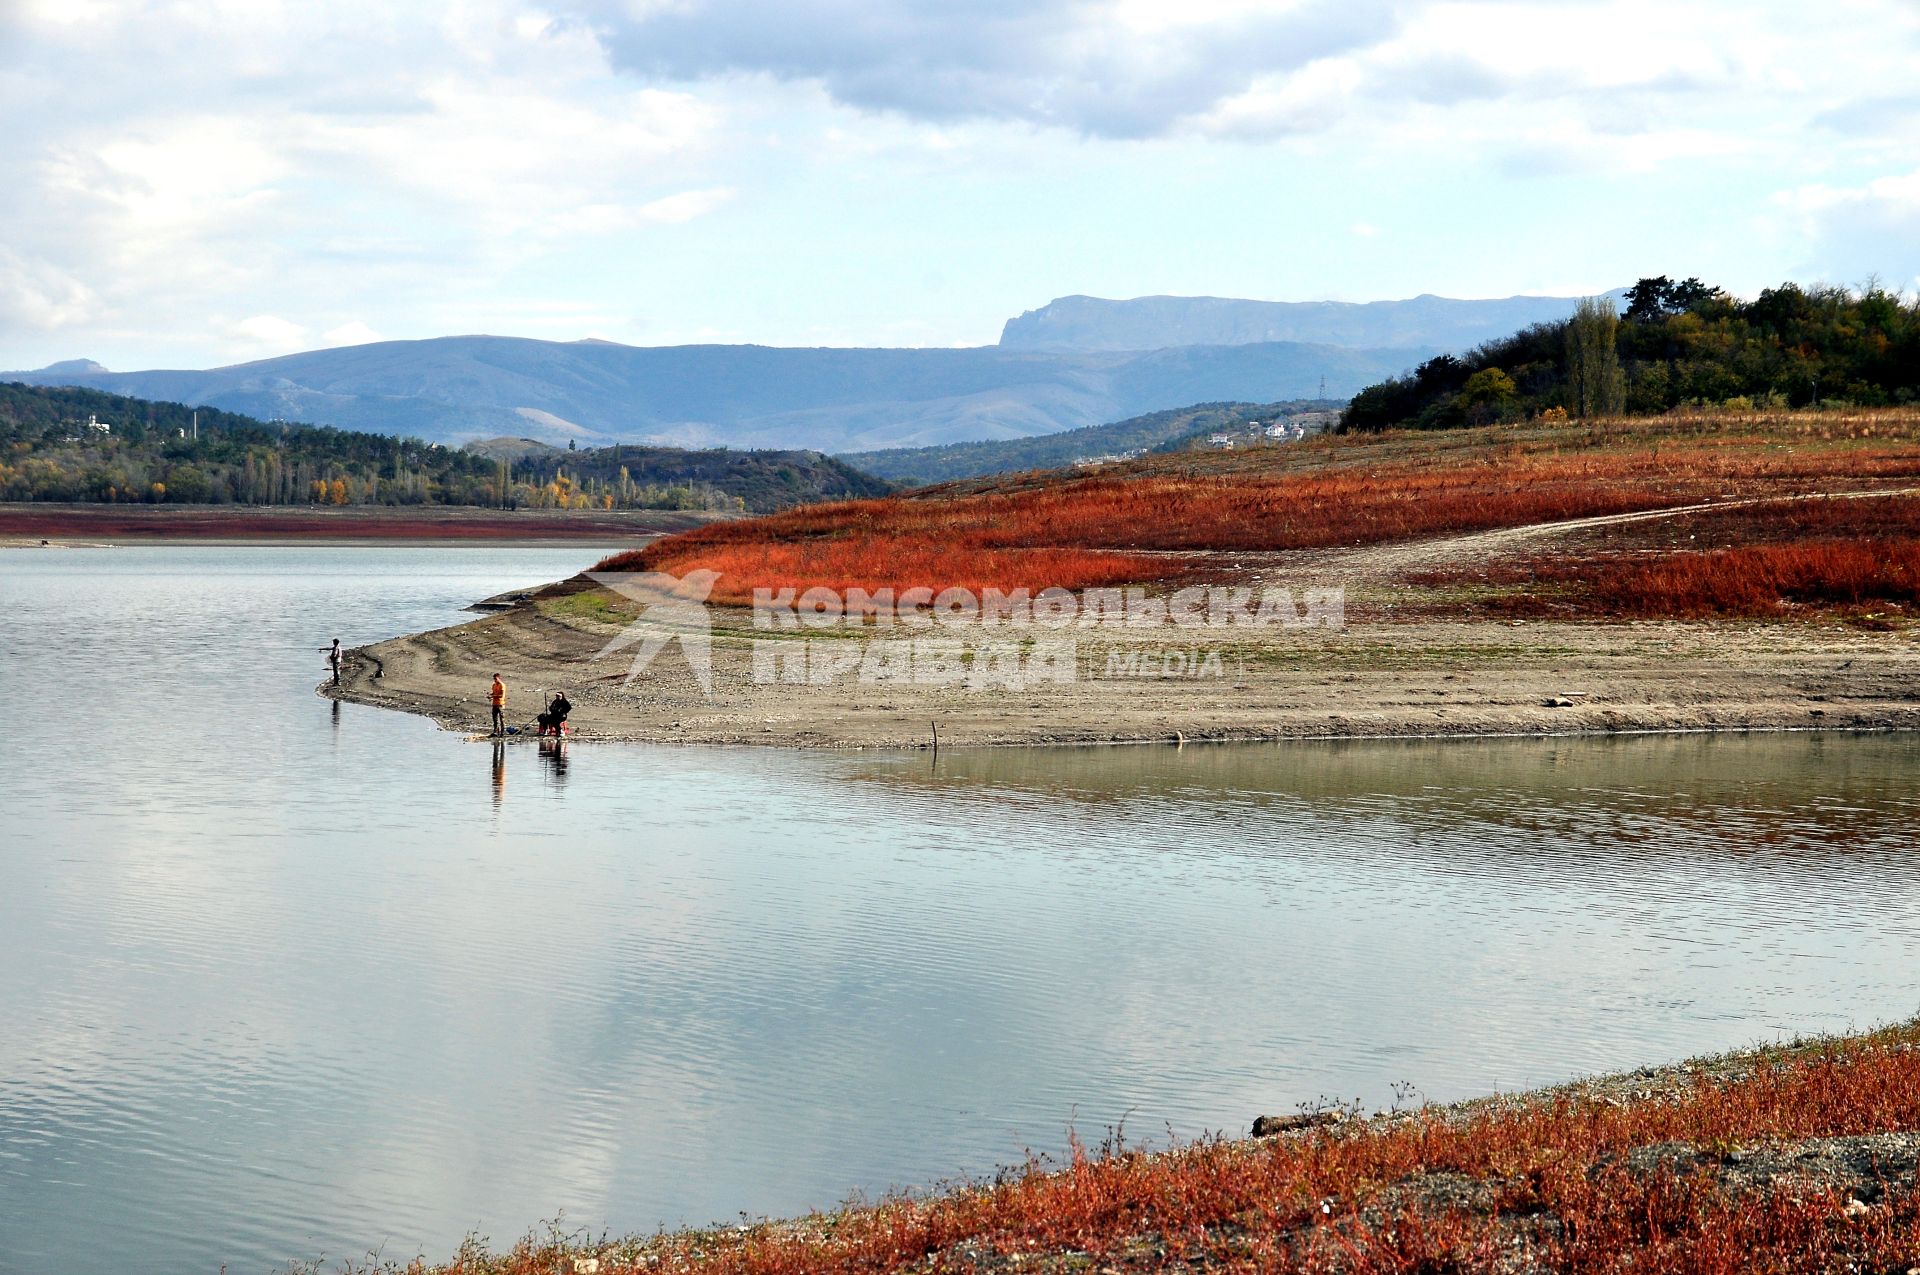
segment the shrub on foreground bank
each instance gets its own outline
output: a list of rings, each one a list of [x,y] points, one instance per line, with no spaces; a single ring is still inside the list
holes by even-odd
[[[470,1275],[526,1275],[569,1270],[575,1257],[596,1260],[601,1274],[668,1270],[754,1275],[925,1270],[1275,1269],[1321,1272],[1563,1271],[1567,1272],[1904,1271],[1920,1260],[1920,1209],[1913,1191],[1913,1156],[1851,1193],[1790,1168],[1811,1140],[1920,1130],[1920,1023],[1865,1036],[1755,1054],[1680,1073],[1658,1093],[1637,1097],[1575,1087],[1511,1101],[1413,1114],[1254,1142],[1208,1141],[1157,1156],[1115,1147],[1092,1155],[1076,1147],[1071,1164],[1054,1172],[1035,1165],[1002,1181],[924,1197],[903,1197],[797,1221],[613,1242],[534,1238],[501,1255],[472,1244],[442,1270]],[[1769,1157],[1790,1167],[1757,1179],[1736,1170]]]

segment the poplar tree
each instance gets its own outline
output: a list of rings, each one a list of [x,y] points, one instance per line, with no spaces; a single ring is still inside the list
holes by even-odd
[[[1617,346],[1619,319],[1611,299],[1586,298],[1579,303],[1566,329],[1566,348],[1568,367],[1568,406],[1576,417],[1621,414],[1625,406],[1625,378],[1619,362]]]

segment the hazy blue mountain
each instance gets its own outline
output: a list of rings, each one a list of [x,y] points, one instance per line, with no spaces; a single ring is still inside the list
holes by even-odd
[[[999,344],[1002,348],[1040,351],[1127,351],[1198,345],[1240,345],[1275,342],[1304,342],[1355,348],[1423,346],[1455,351],[1506,335],[1529,324],[1566,318],[1580,298],[1523,296],[1486,300],[1460,300],[1424,295],[1407,300],[1360,303],[1328,302],[1273,302],[1206,297],[1155,296],[1116,301],[1078,295],[1060,298],[1006,322]],[[1618,298],[1625,288],[1606,294]]]
[[[1203,401],[1265,402],[1316,395],[1324,376],[1327,396],[1340,398],[1422,361],[1431,349],[1354,349],[1295,343],[1200,347],[1139,352],[1043,352],[990,347],[963,349],[814,349],[737,346],[632,347],[598,341],[561,343],[508,337],[463,336],[320,350],[205,371],[168,370],[116,373],[63,366],[7,376],[28,383],[84,386],[143,398],[209,405],[266,419],[310,422],[452,442],[506,435],[561,442],[793,448],[841,452],[1053,433]]]
[[[37,374],[46,375],[98,374],[108,373],[109,369],[93,360],[82,358],[56,362],[37,370]]]
[[[1177,447],[1215,430],[1239,430],[1256,420],[1269,422],[1298,413],[1339,407],[1331,402],[1305,400],[1280,403],[1203,403],[1110,423],[1026,438],[975,441],[920,448],[904,448],[842,454],[835,458],[865,473],[898,483],[925,485],[987,475],[1062,468],[1079,463]]]

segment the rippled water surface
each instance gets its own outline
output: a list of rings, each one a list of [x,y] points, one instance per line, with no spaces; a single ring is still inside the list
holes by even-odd
[[[176,548],[0,554],[0,1270],[262,1272],[296,1259],[447,1254],[468,1230],[508,1240],[545,1217],[625,1230],[831,1205],[848,1194],[986,1171],[1123,1120],[1137,1134],[1194,1136],[1327,1095],[1384,1103],[1399,1080],[1441,1099],[1908,1014],[1920,1007],[1920,742],[1910,737],[1775,736],[836,755],[636,747],[469,744],[418,719],[316,699],[320,648],[452,622],[475,597],[572,573],[593,549]]]

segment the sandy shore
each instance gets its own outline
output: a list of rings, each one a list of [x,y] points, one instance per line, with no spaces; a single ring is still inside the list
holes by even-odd
[[[1397,573],[1540,538],[1541,528],[1523,528],[1407,545],[1310,554],[1238,555],[1231,567],[1248,584],[1344,585],[1350,622],[1342,629],[1228,631],[1223,635],[1172,630],[1150,635],[1077,632],[1079,679],[1021,688],[907,685],[842,677],[824,686],[755,680],[754,643],[802,637],[756,631],[749,612],[714,610],[711,695],[698,684],[677,645],[628,683],[631,651],[601,654],[632,618],[616,597],[582,579],[565,582],[472,623],[367,645],[349,657],[342,687],[321,690],[348,700],[422,713],[457,731],[485,730],[488,679],[499,671],[510,686],[508,721],[524,725],[554,687],[568,690],[580,738],[840,748],[926,748],[937,729],[941,746],[1738,730],[1920,728],[1920,643],[1908,633],[1867,631],[1830,621],[1600,624],[1401,618]],[[1218,676],[1101,677],[1112,651],[1200,651],[1218,655]],[[988,635],[941,629],[936,636],[978,640]],[[1554,528],[1559,535],[1593,525],[1587,520]]]

